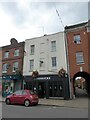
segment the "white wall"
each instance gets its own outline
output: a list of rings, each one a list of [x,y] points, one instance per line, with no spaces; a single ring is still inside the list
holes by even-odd
[[[67,71],[67,66],[66,57],[65,46],[64,33],[62,32],[58,33],[57,33],[50,35],[34,38],[25,40],[25,47],[26,55],[24,57],[23,75],[30,75],[33,73],[30,70],[30,59],[34,59],[34,70],[36,70],[40,73],[38,74],[57,74],[58,72],[62,67]],[[53,68],[52,67],[51,57],[56,57],[57,59],[57,67]],[[52,52],[51,49],[51,41],[56,41],[56,52]],[[34,55],[30,55],[30,45],[35,45],[35,53]],[[44,69],[41,70],[40,67],[40,58],[43,58],[44,64]],[[43,49],[43,53],[41,53],[41,49],[40,45],[43,44],[42,47],[43,45],[42,51]]]

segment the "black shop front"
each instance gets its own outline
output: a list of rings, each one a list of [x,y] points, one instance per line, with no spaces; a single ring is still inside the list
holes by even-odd
[[[24,89],[27,89],[32,90],[36,92],[38,94],[39,98],[48,98],[46,99],[51,98],[59,98],[68,99],[70,98],[69,85],[69,78],[67,77],[60,77],[57,75],[41,75],[41,76],[39,75],[38,77],[34,78],[31,76],[24,76]]]

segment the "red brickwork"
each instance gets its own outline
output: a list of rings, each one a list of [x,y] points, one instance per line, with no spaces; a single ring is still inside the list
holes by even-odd
[[[10,45],[2,47],[2,65],[6,63],[8,63],[9,67],[7,71],[6,75],[11,75],[13,74],[12,70],[13,72],[13,64],[14,62],[18,62],[19,64],[19,69],[18,70],[22,72],[23,68],[23,64],[24,50],[24,42],[20,42],[22,43],[14,43]],[[4,53],[7,51],[9,51],[9,57],[8,58],[4,58]],[[15,49],[16,51],[18,48],[19,52],[19,56],[14,56]]]
[[[78,28],[77,26],[73,28],[67,30],[67,39],[68,53],[69,65],[70,71],[70,75],[72,79],[74,75],[78,72],[80,72],[80,67],[82,67],[82,70],[88,73],[90,73],[90,67],[89,69],[90,61],[90,55],[89,57],[90,46],[89,48],[90,40],[88,38],[87,27],[84,26],[82,27],[79,26]],[[83,52],[84,59],[84,63],[82,64],[77,64],[76,61],[76,52]],[[78,35],[76,34],[80,34],[81,38],[81,42],[80,44],[74,43],[74,35]]]

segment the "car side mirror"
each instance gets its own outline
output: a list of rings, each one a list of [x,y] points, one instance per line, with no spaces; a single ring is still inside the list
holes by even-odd
[[[13,97],[15,94],[16,93],[13,93]]]

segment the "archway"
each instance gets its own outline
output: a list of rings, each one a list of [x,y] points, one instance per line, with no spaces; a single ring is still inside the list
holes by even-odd
[[[74,95],[76,95],[76,86],[75,85],[76,79],[80,78],[78,79],[82,80],[85,80],[85,84],[84,88],[85,88],[89,98],[90,96],[90,86],[89,88],[90,84],[90,74],[86,72],[82,71],[84,72],[77,72],[73,77],[73,85],[74,91]],[[81,87],[80,85],[79,87]]]

